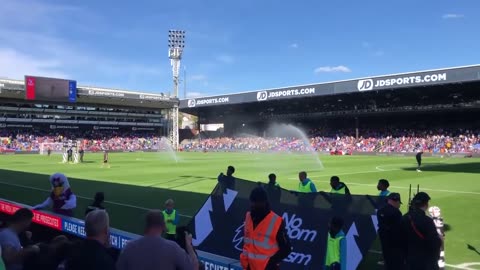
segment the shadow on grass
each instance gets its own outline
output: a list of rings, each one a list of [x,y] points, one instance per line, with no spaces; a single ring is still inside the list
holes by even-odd
[[[467,248],[472,251],[473,251],[479,255],[480,255],[480,253],[476,248],[469,244],[467,244]]]
[[[452,227],[448,224],[444,224],[444,231],[447,232],[452,230]]]
[[[105,206],[110,215],[112,227],[123,230],[135,233],[142,233],[144,216],[149,209],[163,209],[165,200],[172,198],[175,202],[176,207],[181,216],[180,221],[181,224],[187,224],[191,218],[203,204],[209,195],[199,193],[174,190],[162,188],[137,186],[133,185],[136,179],[132,179],[132,185],[106,182],[85,179],[69,178],[72,190],[77,197],[77,207],[75,211],[75,217],[83,219],[86,207],[92,202],[94,194],[98,191],[104,191],[106,200]],[[50,193],[49,176],[44,174],[40,174],[0,169],[0,197],[9,200],[29,205],[34,205],[44,201]],[[189,183],[203,180],[193,178]],[[187,176],[184,178],[188,180]]]
[[[448,172],[471,173],[480,173],[480,162],[467,162],[463,163],[454,164],[436,163],[427,163],[423,165],[422,164],[421,170],[426,172],[430,171],[435,172]],[[410,171],[416,171],[417,167],[405,167],[407,168],[402,168],[403,170]]]

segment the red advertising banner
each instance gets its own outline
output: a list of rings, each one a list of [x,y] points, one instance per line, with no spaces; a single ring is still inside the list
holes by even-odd
[[[26,93],[26,99],[29,100],[35,100],[35,86],[36,88],[35,82],[35,78],[33,77],[27,76],[25,77]]]
[[[20,207],[13,204],[2,201],[0,201],[0,212],[1,212],[12,215],[19,209],[20,209]]]
[[[32,221],[38,224],[46,226],[58,230],[62,231],[62,222],[61,218],[51,215],[47,214],[37,211],[32,211],[34,212],[34,216]]]
[[[59,230],[61,231],[62,229],[62,221],[60,217],[58,217],[41,212],[33,210],[34,216],[32,220],[35,223]],[[17,211],[20,207],[14,204],[7,202],[3,201],[0,201],[0,212],[1,212],[12,215]]]

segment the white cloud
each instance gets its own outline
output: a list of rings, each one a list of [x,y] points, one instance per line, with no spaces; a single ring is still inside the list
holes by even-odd
[[[296,43],[294,43],[290,45],[290,48],[296,49],[300,46]]]
[[[61,63],[56,60],[48,59],[37,59],[30,56],[9,48],[0,48],[0,75],[3,77],[15,79],[22,79],[26,75],[34,75],[50,77],[64,78],[68,78],[70,76],[59,69]]]
[[[192,92],[187,92],[187,98],[198,98],[206,95],[199,92],[191,91]]]
[[[350,68],[347,67],[342,65],[338,65],[340,66],[327,66],[319,67],[314,70],[314,73],[335,73],[339,72],[346,73],[351,72]]]
[[[445,14],[441,17],[444,19],[460,19],[466,17],[462,14]]]
[[[232,64],[234,61],[234,57],[230,55],[226,54],[221,54],[223,55],[220,55],[216,57],[217,61],[227,64]]]
[[[124,83],[133,85],[146,79],[157,78],[161,75],[170,72],[160,68],[156,65],[147,65],[105,57],[103,53],[95,51],[87,45],[71,41],[59,35],[62,31],[59,27],[69,27],[83,22],[84,28],[89,26],[82,18],[94,18],[85,9],[71,6],[57,6],[30,0],[21,1],[13,0],[7,0],[0,10],[0,75],[14,79],[21,79],[25,74],[54,77],[80,79],[81,75],[94,77],[85,79],[92,81],[118,81],[116,87],[120,87]],[[25,16],[25,10],[28,10],[28,16]],[[15,18],[15,20],[7,19],[8,18]]]

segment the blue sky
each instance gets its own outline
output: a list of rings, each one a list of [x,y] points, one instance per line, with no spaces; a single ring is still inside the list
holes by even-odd
[[[89,85],[155,92],[169,92],[172,87],[170,65],[167,52],[167,37],[169,28],[187,30],[186,47],[182,64],[187,69],[187,89],[190,96],[210,95],[319,82],[426,69],[475,64],[480,63],[480,39],[478,34],[480,22],[480,1],[475,0],[333,1],[308,0],[302,1],[245,0],[241,1],[217,0],[151,1],[71,0],[0,0],[0,77],[20,79],[26,74],[76,79],[80,85]]]

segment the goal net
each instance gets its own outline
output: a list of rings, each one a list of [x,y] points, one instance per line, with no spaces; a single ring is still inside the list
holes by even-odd
[[[52,154],[54,153],[57,154],[63,154],[64,150],[63,149],[63,143],[59,142],[55,143],[41,143],[39,147],[39,152],[41,155],[45,155],[48,153],[48,149],[50,149]]]

